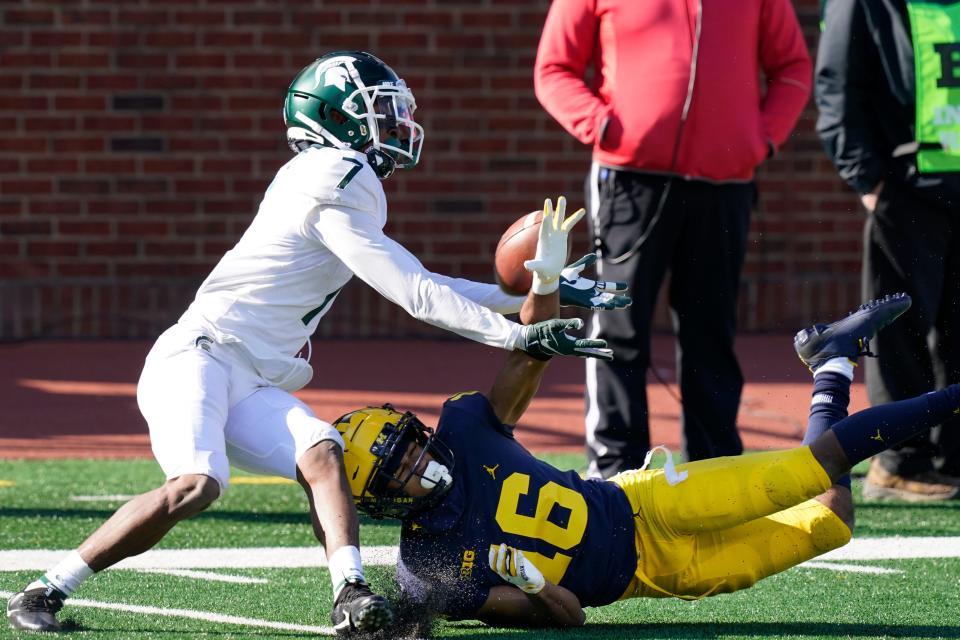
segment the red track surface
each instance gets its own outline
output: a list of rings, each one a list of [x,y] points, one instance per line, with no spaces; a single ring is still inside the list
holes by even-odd
[[[88,342],[60,341],[0,345],[0,458],[117,457],[151,456],[146,426],[136,406],[135,386],[149,342],[109,341]],[[356,407],[387,402],[416,412],[427,424],[434,424],[442,401],[454,392],[473,389],[487,391],[503,358],[502,352],[465,342],[395,341],[315,342],[312,363],[317,373],[312,383],[297,394],[322,418],[331,420]],[[740,409],[739,426],[747,449],[760,449],[790,446],[801,439],[809,402],[810,376],[794,355],[789,335],[741,336],[737,348],[747,382]],[[539,393],[516,430],[520,441],[535,451],[581,451],[583,439],[583,363],[572,359],[556,359],[550,366]],[[648,384],[653,441],[676,448],[679,444],[678,403],[663,385],[650,376]],[[660,336],[655,339],[654,362],[673,394],[678,392],[674,383],[672,337]],[[862,384],[853,385],[851,411],[867,406]]]

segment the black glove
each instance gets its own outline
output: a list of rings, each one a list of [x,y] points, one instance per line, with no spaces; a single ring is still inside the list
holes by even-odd
[[[524,328],[523,339],[518,347],[532,357],[541,360],[548,360],[555,355],[591,357],[609,361],[613,359],[613,351],[607,347],[606,340],[577,338],[566,333],[567,329],[581,329],[583,325],[582,319],[577,318],[571,319],[553,319],[529,325]]]

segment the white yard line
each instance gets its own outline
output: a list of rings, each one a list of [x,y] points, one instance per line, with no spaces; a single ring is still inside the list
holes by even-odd
[[[69,498],[73,501],[80,502],[112,502],[119,501],[126,502],[137,496],[135,495],[114,494],[110,495],[76,495]]]
[[[322,546],[312,547],[279,547],[172,549],[153,550],[120,562],[115,568],[141,570],[146,569],[181,570],[275,568],[304,568],[327,567],[327,562]],[[853,561],[928,558],[960,558],[960,537],[889,537],[855,539],[845,546],[816,558],[817,563]],[[70,550],[2,550],[0,554],[0,571],[46,570],[63,558]],[[372,546],[362,548],[362,562],[369,566],[392,566],[396,562],[397,546]]]
[[[841,572],[847,572],[873,574],[900,574],[904,571],[882,567],[877,567],[866,565],[859,565],[830,562],[808,561],[799,566],[806,568],[823,569]]]
[[[960,558],[960,537],[886,537],[884,538],[861,538],[852,540],[850,544],[818,557],[817,560],[877,560],[927,558]]]
[[[141,614],[185,618],[203,621],[244,626],[303,632],[324,635],[334,635],[334,630],[330,627],[302,625],[208,612],[184,609],[170,609],[157,607],[95,601],[75,598],[71,598],[66,601],[66,607],[85,607]],[[13,593],[0,591],[0,598],[8,599]]]
[[[119,563],[113,568],[124,569],[216,569],[259,568],[303,568],[326,567],[327,563],[323,549],[319,545],[315,547],[208,548],[167,550],[169,549],[152,550]],[[70,550],[0,550],[0,571],[47,570],[68,554]],[[369,566],[391,566],[396,563],[397,547],[391,546],[362,547],[361,554],[363,564]]]
[[[268,580],[261,578],[224,574],[206,571],[199,571],[184,569],[139,569],[138,571],[144,573],[152,573],[159,574],[210,581],[240,584],[268,584]]]

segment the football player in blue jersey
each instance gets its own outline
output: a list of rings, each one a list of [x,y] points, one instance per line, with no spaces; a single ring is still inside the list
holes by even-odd
[[[664,468],[627,471],[607,480],[585,479],[536,459],[514,439],[513,428],[535,393],[547,363],[517,351],[508,356],[488,395],[467,391],[445,401],[436,431],[389,405],[362,409],[343,416],[336,424],[346,443],[345,464],[358,509],[372,516],[402,518],[397,578],[405,598],[449,619],[476,619],[503,626],[575,626],[585,623],[583,607],[604,605],[628,597],[670,597],[696,599],[746,588],[762,579],[845,544],[850,539],[854,518],[848,471],[852,465],[938,422],[960,408],[960,385],[846,416],[856,358],[865,354],[870,338],[910,307],[910,297],[901,294],[870,302],[839,322],[802,329],[793,341],[799,357],[814,373],[813,402],[804,443],[797,448],[713,459],[674,466],[669,454]],[[521,311],[522,322],[540,321],[557,315],[557,291],[535,287]]]

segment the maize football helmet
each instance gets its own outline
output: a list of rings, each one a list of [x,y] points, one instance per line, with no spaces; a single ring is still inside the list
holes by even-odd
[[[424,137],[423,128],[414,121],[415,99],[403,80],[386,64],[369,53],[356,51],[338,51],[320,57],[299,72],[288,89],[284,109],[284,116],[289,144],[294,151],[313,144],[365,152],[372,167],[381,179],[388,177],[396,167],[411,168],[417,164]]]
[[[437,439],[432,429],[426,426],[411,412],[399,413],[389,403],[379,407],[369,407],[346,414],[334,423],[344,440],[344,462],[349,483],[358,510],[376,519],[387,517],[402,519],[415,512],[434,506],[451,487],[454,462],[452,451]],[[411,442],[423,447],[417,459],[402,476],[397,474]],[[412,477],[419,477],[421,486],[430,490],[425,496],[408,496],[403,489]],[[429,461],[424,466],[425,455]]]

